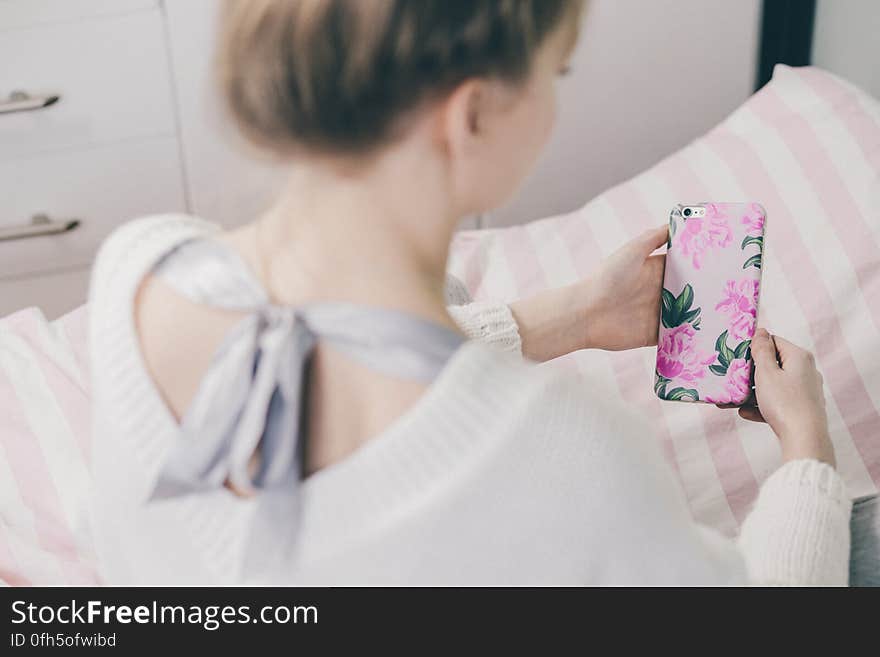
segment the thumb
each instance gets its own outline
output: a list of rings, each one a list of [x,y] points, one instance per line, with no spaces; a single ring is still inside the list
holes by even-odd
[[[657,249],[665,245],[668,239],[669,231],[669,225],[665,224],[661,226],[646,230],[637,237],[634,241],[638,246],[641,253],[646,257],[652,253]]]
[[[776,348],[772,337],[767,330],[763,328],[759,328],[753,337],[751,343],[751,352],[756,368],[765,371],[779,370],[779,366],[777,362],[777,357]]]

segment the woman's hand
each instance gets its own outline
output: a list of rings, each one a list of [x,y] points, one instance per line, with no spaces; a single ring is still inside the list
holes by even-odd
[[[661,291],[665,256],[651,254],[666,243],[669,227],[665,225],[646,231],[620,248],[603,261],[590,277],[572,285],[542,292],[532,297],[513,303],[510,307],[519,327],[524,356],[539,361],[548,360],[580,349],[593,348],[621,350],[653,345],[657,343]]]
[[[620,248],[603,261],[596,272],[585,283],[585,292],[589,300],[586,321],[587,343],[590,347],[611,350],[623,350],[657,344],[660,312],[660,301],[665,259],[665,255],[650,255],[668,240],[668,224],[660,227],[646,231]]]
[[[813,458],[835,466],[834,450],[829,435],[822,384],[822,376],[816,368],[813,354],[778,336],[772,336],[761,327],[750,342],[755,366],[755,394],[758,407],[749,405],[740,407],[739,415],[747,420],[767,422],[781,442],[783,460],[788,461],[805,458]]]

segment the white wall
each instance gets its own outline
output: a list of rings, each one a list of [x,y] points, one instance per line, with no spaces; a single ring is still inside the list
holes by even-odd
[[[571,75],[560,82],[560,107],[557,131],[539,167],[513,204],[491,215],[490,225],[511,224],[575,209],[605,189],[628,178],[681,147],[719,122],[751,94],[755,79],[761,7],[761,0],[590,0]]]
[[[240,139],[224,111],[213,73],[217,10],[220,5],[219,0],[165,0],[166,23],[179,111],[180,133],[184,163],[187,178],[188,202],[191,213],[231,227],[248,221],[265,209],[283,180],[283,172],[275,166],[270,166]]]
[[[876,0],[818,0],[817,4],[813,46],[813,63],[845,78],[880,98],[880,2]]]

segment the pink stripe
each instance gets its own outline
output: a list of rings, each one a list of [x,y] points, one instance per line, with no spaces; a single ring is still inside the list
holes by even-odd
[[[707,187],[696,175],[687,161],[687,151],[680,151],[666,160],[665,167],[658,167],[657,174],[682,202],[722,201],[727,199],[709,199],[711,192]]]
[[[669,208],[657,209],[649,209],[640,199],[632,183],[627,183],[611,189],[604,196],[612,207],[616,215],[621,221],[621,226],[629,239],[633,238],[640,232],[661,225],[665,219],[665,213]]]
[[[503,230],[498,234],[502,247],[507,258],[519,298],[527,297],[547,288],[548,284],[543,270],[525,228],[520,225]]]
[[[7,525],[2,533],[5,535],[0,541],[0,580],[10,586],[31,586],[32,584],[24,575],[21,567],[17,562],[13,554],[8,540],[2,540],[8,537],[11,531]]]
[[[463,263],[462,281],[472,298],[476,300],[482,283],[484,271],[484,253],[486,245],[491,240],[485,233],[481,234],[477,231],[463,231],[456,235],[452,248]]]
[[[0,442],[0,447],[4,450],[23,502],[33,514],[36,533],[40,546],[59,559],[66,581],[57,584],[70,584],[96,581],[95,575],[81,560],[73,534],[67,526],[56,488],[47,470],[45,459],[40,450],[38,442],[17,402],[17,394],[4,377],[0,377],[0,399],[7,400],[3,423],[7,438]]]
[[[48,357],[35,335],[34,328],[29,331],[16,331],[16,335],[26,342],[31,348],[31,354],[37,363],[49,389],[54,397],[67,424],[79,447],[87,467],[90,462],[91,450],[91,428],[90,399],[87,393],[77,382],[73,380]]]
[[[81,369],[86,394],[90,396],[90,369],[88,349],[88,307],[83,305],[52,323],[60,326],[67,338],[75,358]]]
[[[716,474],[733,517],[738,521],[742,519],[748,504],[758,495],[758,483],[742,445],[742,441],[735,423],[727,424],[716,421],[710,422],[711,413],[724,413],[718,409],[703,407],[699,414]],[[642,202],[634,188],[616,188],[609,196],[609,200],[614,206],[619,216],[643,217],[643,228],[648,228],[658,223]],[[692,190],[698,190],[700,186],[692,171],[688,171],[682,157],[676,156],[667,161],[666,165],[675,167],[676,172],[682,175],[681,182],[673,184],[673,193],[680,194]],[[727,446],[725,450],[712,449],[723,442]],[[637,232],[634,228],[631,232],[632,237]]]
[[[721,410],[705,404],[699,404],[699,411],[706,435],[707,443],[729,505],[738,524],[742,523],[748,514],[751,504],[757,496],[758,486],[756,479],[744,452],[736,423],[738,416],[734,410]]]
[[[880,328],[880,248],[865,218],[860,212],[858,206],[844,184],[836,167],[820,144],[812,127],[802,116],[790,110],[773,90],[772,85],[765,88],[760,96],[760,102],[754,102],[751,106],[756,114],[778,133],[798,162],[800,168],[818,197],[827,218],[841,217],[841,229],[835,232],[856,274],[858,285],[870,312],[875,328]]]
[[[875,484],[880,484],[880,418],[860,377],[853,358],[845,341],[838,318],[828,310],[833,307],[831,296],[809,250],[804,245],[790,211],[780,197],[761,161],[745,141],[735,135],[719,130],[709,136],[707,143],[729,167],[741,186],[752,197],[762,201],[771,219],[767,222],[768,239],[778,240],[784,247],[775,250],[783,271],[807,320],[816,351],[816,357],[824,373],[827,384],[866,467]]]
[[[673,469],[680,483],[682,479],[674,444],[668,425],[662,413],[660,400],[649,391],[649,373],[645,371],[640,354],[634,350],[617,354],[610,354],[610,361],[621,397],[630,400],[642,409],[655,422],[654,426],[667,461]],[[580,213],[559,219],[555,224],[562,240],[566,245],[579,278],[584,278],[591,274],[603,256],[607,256],[602,251],[589,226]],[[590,258],[583,257],[584,254],[591,254]]]
[[[842,121],[874,171],[880,174],[880,125],[877,120],[865,111],[862,101],[857,94],[826,73],[810,67],[798,69],[798,75],[817,95],[831,105],[835,116]]]

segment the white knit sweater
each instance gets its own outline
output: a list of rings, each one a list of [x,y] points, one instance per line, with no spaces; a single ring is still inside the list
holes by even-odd
[[[519,336],[507,306],[483,303],[452,308],[451,313],[473,340],[463,345],[417,404],[382,434],[345,459],[310,476],[302,485],[297,551],[269,573],[239,559],[248,524],[249,503],[225,491],[147,504],[144,499],[158,462],[175,439],[176,426],[148,374],[139,350],[132,310],[137,285],[162,255],[185,239],[213,229],[210,224],[174,215],[135,221],[116,232],[103,246],[94,271],[90,298],[96,492],[93,507],[93,523],[103,577],[111,584],[734,584],[847,584],[850,502],[840,477],[830,466],[809,459],[786,464],[767,479],[736,543],[695,524],[644,420],[602,394],[604,381],[575,378],[559,368],[530,364],[519,357]]]

